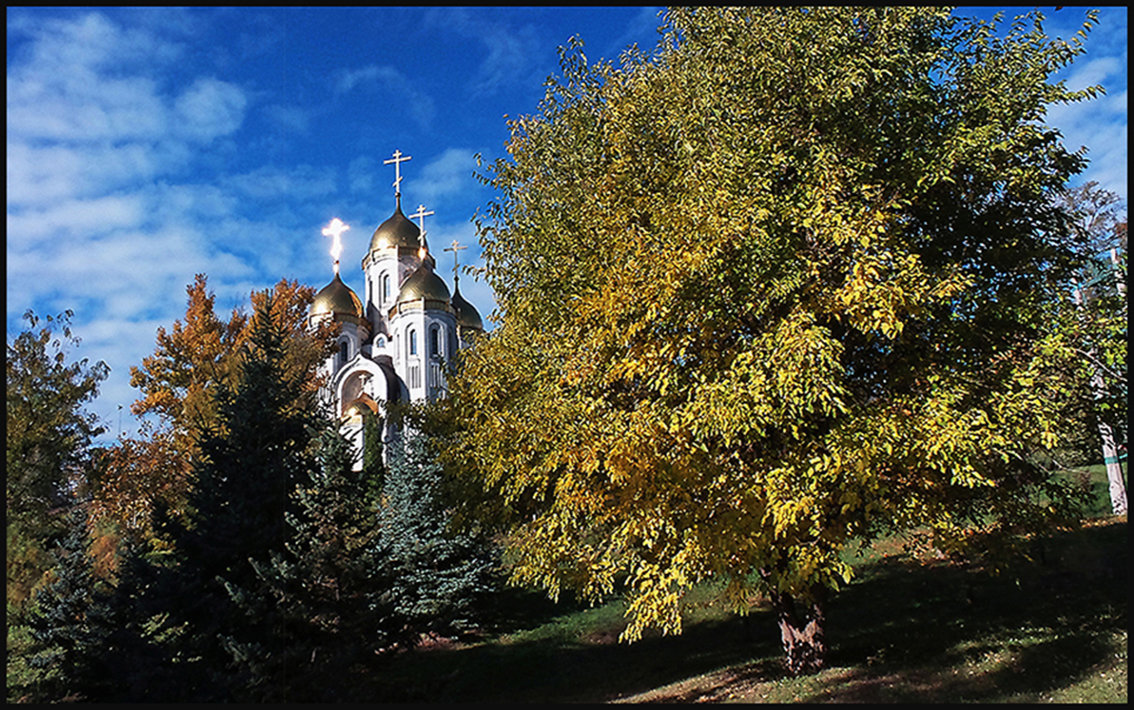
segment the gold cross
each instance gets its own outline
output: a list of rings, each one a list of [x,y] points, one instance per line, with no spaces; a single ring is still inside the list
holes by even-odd
[[[404,157],[400,150],[396,149],[393,154],[393,159],[385,160],[383,164],[388,164],[393,163],[395,166],[396,178],[393,184],[395,188],[395,194],[400,196],[400,183],[402,179],[400,172],[400,163],[413,159],[412,156],[406,156]]]
[[[467,249],[467,246],[461,246],[457,240],[454,240],[449,247],[444,248],[443,251],[452,251],[454,254],[454,264],[453,271],[455,284],[458,279],[458,251]]]
[[[424,246],[425,238],[424,217],[429,216],[434,214],[434,210],[426,211],[424,205],[419,205],[418,211],[415,213],[408,216],[411,218],[419,218],[419,225],[420,229],[419,238],[420,245]]]

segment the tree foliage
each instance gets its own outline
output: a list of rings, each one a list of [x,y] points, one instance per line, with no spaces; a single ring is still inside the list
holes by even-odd
[[[618,589],[628,594],[628,640],[650,627],[679,633],[683,594],[704,578],[727,579],[729,601],[743,611],[756,591],[777,599],[789,669],[810,670],[823,663],[820,638],[788,639],[820,619],[823,591],[847,583],[853,572],[842,556],[850,542],[926,526],[941,549],[955,550],[971,538],[971,523],[1007,534],[1069,514],[1068,495],[1026,454],[1055,446],[1061,408],[1073,392],[1057,366],[1073,355],[1066,338],[1043,329],[1076,264],[1066,215],[1051,199],[1084,164],[1043,121],[1045,105],[1089,98],[1098,87],[1074,92],[1049,77],[1079,54],[1092,16],[1072,41],[1048,38],[1036,12],[1010,26],[956,18],[938,8],[705,8],[670,10],[654,55],[631,49],[618,64],[588,62],[579,42],[561,51],[562,77],[551,79],[536,114],[510,121],[509,157],[492,163],[484,179],[498,194],[479,226],[489,282],[497,295],[499,326],[474,347],[453,382],[452,415],[460,430],[446,450],[447,460],[501,508],[517,582],[578,589],[593,599]]]
[[[389,594],[395,610],[406,619],[416,633],[461,634],[477,628],[489,600],[498,587],[497,571],[499,566],[491,545],[470,531],[454,527],[444,492],[442,468],[426,436],[406,426],[398,447],[392,450],[384,487],[380,512],[380,532],[385,560],[389,570]]]
[[[353,471],[353,452],[348,441],[329,423],[319,435],[318,466],[308,481],[301,482],[292,493],[294,509],[286,515],[290,531],[283,549],[272,551],[267,560],[251,560],[258,578],[246,589],[230,584],[229,592],[247,616],[264,630],[260,637],[230,644],[229,651],[250,679],[241,692],[244,698],[260,701],[342,701],[341,672],[381,649],[412,647],[416,633],[406,617],[398,612],[391,594],[390,563],[381,537],[368,470]]]
[[[36,692],[40,698],[56,701],[68,698],[88,699],[86,694],[105,678],[109,669],[100,651],[105,647],[107,638],[114,632],[114,626],[106,612],[111,582],[97,572],[92,554],[92,539],[84,504],[74,504],[65,516],[69,531],[53,551],[55,562],[52,581],[37,591],[34,606],[28,617],[36,647],[29,657],[29,665],[48,671]]]
[[[70,328],[71,311],[41,319],[29,310],[24,316],[28,328],[6,343],[6,448],[7,593],[9,601],[24,599],[50,563],[46,553],[65,529],[51,511],[69,502],[69,488],[84,482],[90,467],[91,441],[103,431],[95,417],[81,408],[97,395],[99,383],[106,378],[110,369],[102,362],[91,365],[86,358],[72,362],[69,350],[80,343]]]
[[[169,553],[153,565],[149,583],[142,589],[139,604],[156,624],[146,633],[170,649],[166,687],[145,689],[168,699],[219,700],[232,698],[247,682],[246,670],[233,663],[227,649],[257,639],[265,633],[258,620],[248,618],[230,596],[228,588],[251,589],[257,578],[251,560],[266,561],[271,550],[281,550],[288,537],[287,515],[292,490],[307,479],[313,467],[310,433],[318,421],[306,392],[304,373],[288,365],[287,329],[271,315],[274,303],[269,294],[258,303],[250,335],[237,356],[235,384],[216,388],[217,423],[199,437],[200,454],[192,460],[192,484],[184,517],[158,515],[158,533]]]
[[[285,347],[282,364],[289,375],[300,379],[303,396],[313,402],[319,384],[315,370],[332,350],[334,325],[326,322],[313,331],[307,328],[306,317],[315,289],[282,278],[271,290],[251,294],[252,316],[235,307],[227,321],[216,316],[214,295],[208,290],[207,277],[200,273],[189,287],[185,320],[176,320],[170,330],[158,327],[155,352],[131,370],[131,383],[142,394],[130,409],[137,416],[153,415],[157,422],[144,426],[141,437],[125,440],[111,450],[96,493],[96,514],[116,521],[125,530],[150,536],[150,518],[156,502],[179,515],[185,506],[192,464],[200,452],[200,438],[220,425],[218,392],[236,386],[241,373],[241,354],[250,342],[261,310],[282,330]],[[272,305],[266,312],[262,307],[269,298]]]

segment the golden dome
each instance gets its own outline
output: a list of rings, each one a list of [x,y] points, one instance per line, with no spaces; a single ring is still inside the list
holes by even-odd
[[[449,303],[450,295],[449,291],[443,280],[434,273],[430,261],[426,260],[403,282],[396,301],[397,305],[422,299]]]
[[[340,278],[337,272],[332,281],[315,295],[311,308],[311,315],[326,314],[351,316],[355,318],[364,318],[364,311],[361,301],[355,293]]]
[[[393,247],[418,249],[420,245],[420,229],[402,213],[400,202],[400,197],[398,195],[394,214],[382,223],[373,233],[370,245],[370,251],[381,250]]]
[[[451,300],[451,304],[455,313],[456,322],[459,327],[471,328],[479,330],[483,330],[483,323],[481,318],[475,307],[461,296],[459,289],[459,285],[455,285],[455,289]]]

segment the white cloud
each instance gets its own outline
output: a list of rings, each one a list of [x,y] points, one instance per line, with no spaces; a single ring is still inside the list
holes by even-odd
[[[86,67],[68,67],[61,73],[52,73],[39,66],[30,73],[17,74],[9,80],[8,93],[8,130],[28,138],[87,141],[101,139],[111,140],[154,139],[161,136],[168,126],[166,110],[157,94],[154,81],[142,78],[116,79],[101,77]]]
[[[1046,118],[1047,124],[1059,129],[1063,136],[1065,146],[1072,151],[1085,147],[1090,161],[1088,169],[1073,182],[1077,183],[1094,180],[1106,189],[1116,192],[1125,200],[1127,193],[1127,174],[1128,152],[1127,133],[1128,111],[1128,94],[1123,80],[1118,91],[1074,103],[1049,106]],[[1090,61],[1068,79],[1068,88],[1077,89],[1096,83],[1119,82],[1121,67],[1111,56]]]
[[[49,209],[30,210],[17,214],[7,213],[7,228],[10,244],[16,246],[35,246],[48,237],[58,239],[61,234],[71,236],[76,235],[87,238],[118,229],[138,227],[142,221],[145,209],[143,199],[138,195],[110,195],[91,199],[75,199],[57,203]]]
[[[405,78],[400,72],[390,66],[382,66],[370,65],[358,69],[344,70],[338,74],[334,84],[334,91],[340,94],[352,92],[358,85],[375,83],[387,85],[405,83]]]
[[[310,112],[297,106],[279,105],[268,105],[263,110],[266,118],[286,132],[299,134],[308,133],[313,118]]]
[[[21,136],[10,129],[7,150],[7,195],[9,208],[48,207],[72,197],[96,196],[137,184],[139,180],[151,181],[160,176],[181,171],[190,161],[193,153],[187,143],[170,140],[153,143],[130,142],[117,144],[103,141],[56,143],[44,143]]]
[[[7,244],[6,289],[10,327],[29,306],[47,314],[73,309],[75,330],[85,339],[79,355],[105,361],[113,368],[99,401],[127,404],[137,396],[129,387],[129,367],[152,351],[155,327],[184,315],[185,287],[197,272],[209,273],[215,290],[229,294],[233,282],[247,283],[254,268],[217,237],[241,228],[225,220],[247,203],[248,190],[327,192],[327,178],[310,171],[281,181],[280,171],[246,171],[227,183],[221,174],[212,185],[179,182],[194,166],[213,157],[209,143],[240,131],[250,102],[243,88],[203,71],[170,64],[183,54],[184,45],[161,23],[131,28],[97,12],[45,19],[33,12],[17,13],[9,24],[10,51],[7,72]]]
[[[403,112],[420,127],[428,127],[436,114],[435,102],[429,95],[418,88],[401,72],[395,68],[388,66],[368,65],[360,68],[340,71],[334,79],[334,92],[340,95],[347,94],[370,85],[375,85],[389,94],[388,109],[391,113]]]
[[[436,205],[447,197],[459,194],[477,185],[472,173],[475,166],[474,150],[460,148],[448,148],[439,156],[424,166],[419,173],[406,180],[405,192],[414,194],[416,199],[427,205]]]
[[[430,14],[432,24],[457,33],[482,46],[486,54],[478,66],[469,86],[474,94],[494,94],[508,85],[531,81],[536,67],[533,57],[541,56],[542,39],[530,24],[514,25],[487,19],[485,15],[460,7],[439,8]]]
[[[1127,195],[1128,152],[1127,133],[1128,113],[1126,8],[1103,8],[1099,14],[1099,23],[1092,26],[1084,42],[1085,53],[1055,75],[1055,79],[1064,79],[1069,90],[1080,90],[1093,85],[1101,85],[1105,92],[1096,99],[1048,107],[1047,124],[1059,129],[1064,137],[1064,143],[1071,151],[1085,146],[1090,163],[1086,170],[1072,181],[1075,185],[1094,179],[1105,189],[1115,192],[1125,199]],[[1079,30],[1086,16],[1084,8],[1068,7],[1049,15],[1048,34],[1054,37],[1070,38]]]
[[[1081,64],[1077,63],[1072,65],[1072,69],[1067,79],[1067,87],[1072,90],[1080,90],[1089,86],[1101,84],[1105,85],[1110,77],[1119,75],[1122,69],[1117,58],[1112,56],[1107,56],[1088,60]]]
[[[241,124],[247,104],[247,99],[242,90],[230,83],[210,78],[199,78],[175,100],[175,109],[179,130],[190,136],[202,141],[209,141],[217,137],[233,133]]]

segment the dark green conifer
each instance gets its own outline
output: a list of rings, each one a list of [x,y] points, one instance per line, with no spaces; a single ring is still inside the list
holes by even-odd
[[[332,701],[348,699],[349,685],[344,674],[353,664],[373,658],[374,651],[403,644],[408,624],[396,612],[387,593],[392,583],[378,533],[376,513],[370,501],[367,468],[355,472],[351,445],[329,422],[319,436],[318,467],[307,482],[296,487],[293,493],[294,510],[286,515],[291,535],[283,550],[272,553],[269,560],[253,562],[259,583],[245,589],[229,586],[234,599],[251,617],[270,621],[271,636],[248,643],[232,643],[230,650],[249,676],[247,699],[261,701]]]
[[[171,699],[203,701],[226,700],[248,685],[247,668],[232,661],[229,648],[252,645],[271,636],[266,623],[243,612],[228,589],[250,589],[258,578],[250,560],[267,561],[270,550],[281,550],[288,537],[287,512],[291,490],[307,480],[314,465],[309,450],[315,411],[297,376],[287,375],[283,331],[271,316],[272,300],[269,294],[255,314],[250,343],[242,357],[236,388],[222,388],[218,396],[219,426],[202,437],[200,458],[193,462],[194,481],[186,526],[168,519],[161,528],[174,551],[175,563],[161,569],[151,594],[168,614],[160,630],[176,640],[174,661],[181,681]]]
[[[39,692],[39,700],[57,701],[67,698],[84,700],[89,687],[104,671],[101,660],[95,651],[109,632],[105,619],[99,612],[103,607],[96,603],[106,594],[105,585],[95,571],[90,549],[90,538],[85,507],[76,503],[65,516],[68,532],[52,552],[55,561],[54,580],[36,592],[28,622],[36,648],[29,661],[30,666],[49,671]]]

